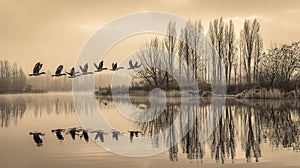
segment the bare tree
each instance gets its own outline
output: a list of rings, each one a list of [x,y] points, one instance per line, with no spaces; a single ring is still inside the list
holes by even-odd
[[[185,28],[181,30],[181,35],[180,33],[181,39],[179,46],[179,50],[178,53],[180,57],[179,66],[181,76],[182,75],[186,76],[187,80],[187,82],[189,82],[191,77],[190,71],[189,69],[191,65],[191,46],[190,48],[191,40],[191,30],[192,24],[189,20],[185,26]]]
[[[293,43],[290,45],[284,45],[278,48],[271,49],[267,52],[263,54],[262,59],[260,65],[261,66],[260,73],[260,80],[262,85],[265,85],[269,87],[278,87],[284,89],[289,89],[287,88],[293,76],[298,70],[300,67],[300,42],[295,42],[297,43]]]
[[[162,50],[162,46],[160,42],[159,41],[158,37],[156,37],[149,42],[151,43],[147,43],[142,47],[137,56],[139,60],[142,64],[143,70],[139,71],[138,74],[138,78],[140,78],[144,83],[149,85],[149,87],[154,88],[159,87],[163,87],[163,85],[166,80],[166,74],[162,69],[164,65],[163,55]]]
[[[24,71],[23,72],[22,68],[19,68],[17,84],[17,89],[19,90],[23,90],[25,86],[27,78],[26,80],[26,77]]]
[[[225,50],[226,50],[224,55],[225,71],[226,80],[229,85],[231,84],[231,75],[232,71],[233,63],[235,59],[236,52],[236,48],[234,26],[232,20],[230,20],[229,25],[228,27],[228,24],[226,24],[225,29]]]
[[[239,40],[239,84],[242,85],[242,63],[243,61],[242,62],[243,58],[242,54],[243,48],[243,44],[242,40]]]
[[[259,35],[255,37],[258,38],[255,41],[255,47],[254,51],[255,49],[254,62],[253,77],[253,81],[256,82],[258,81],[259,65],[261,58],[261,57],[263,50],[263,40],[261,36]]]
[[[170,76],[169,74],[173,74],[174,73],[173,69],[174,65],[174,61],[176,52],[175,53],[176,47],[176,23],[174,22],[169,22],[167,30],[167,33],[164,39],[164,45],[167,51],[167,55],[164,60],[165,60],[166,67],[167,71],[165,72],[167,85],[166,88],[169,89],[170,79],[171,81]]]
[[[0,61],[0,92],[6,93],[7,92],[11,92],[22,91],[25,85],[26,79],[25,75],[22,69],[20,67],[19,69],[16,63],[15,63],[11,66],[9,62],[7,61]]]
[[[202,59],[201,59],[204,48],[203,47],[204,38],[203,33],[203,26],[201,22],[201,20],[199,20],[192,23],[190,24],[193,25],[189,28],[191,28],[190,33],[191,31],[191,38],[190,42],[191,48],[191,60],[192,66],[191,68],[195,77],[196,80],[198,80],[199,76],[199,72],[202,71]]]
[[[223,20],[223,18],[219,18],[221,19],[215,19],[212,24],[212,21],[210,24],[209,31],[208,33],[212,43],[217,53],[219,58],[218,57],[216,64],[218,65],[215,67],[213,67],[213,82],[221,81],[222,79],[222,62],[224,58],[225,50],[225,28]],[[214,63],[216,59],[213,56],[213,61]]]
[[[257,40],[260,40],[259,36],[260,26],[259,21],[258,23],[257,19],[254,19],[254,21],[249,20],[245,20],[243,29],[241,32],[241,43],[243,44],[241,50],[242,48],[242,53],[244,57],[244,67],[245,69],[247,82],[250,83],[252,82],[252,75],[251,71],[253,71],[252,68],[252,59],[258,56],[254,56],[258,53],[255,53],[255,45]]]

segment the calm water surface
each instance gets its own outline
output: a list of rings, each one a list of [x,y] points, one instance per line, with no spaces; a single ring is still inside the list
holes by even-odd
[[[130,102],[142,111],[150,106],[146,98],[134,98],[130,100],[121,98],[116,101],[101,98],[97,99],[97,104],[102,111],[103,115],[113,128],[125,133],[118,141],[114,140],[111,134],[104,135],[105,141],[100,143],[108,144],[121,143],[134,146],[135,141],[130,142],[127,131],[132,129],[141,131],[144,136],[151,137],[169,127],[176,118],[180,119],[181,125],[167,133],[165,137],[152,142],[151,146],[156,148],[171,142],[172,138],[180,134],[186,123],[193,121],[192,127],[178,143],[162,153],[147,157],[138,158],[121,156],[105,150],[93,141],[94,134],[90,133],[90,139],[88,143],[78,136],[73,140],[69,134],[63,133],[64,141],[59,141],[51,130],[58,128],[64,128],[81,127],[81,123],[75,109],[84,107],[84,116],[94,116],[95,110],[89,110],[89,100],[82,100],[82,104],[74,104],[72,94],[66,93],[52,93],[48,94],[0,95],[0,131],[1,135],[0,142],[0,167],[26,167],[30,168],[37,167],[155,167],[237,167],[299,167],[300,149],[300,105],[299,100],[266,100],[262,101],[256,100],[227,100],[225,105],[212,109],[208,100],[201,100],[197,98],[188,101],[201,101],[200,105],[191,104],[183,107],[184,113],[179,113],[180,103],[176,99],[168,101],[167,105],[163,110],[161,114],[152,121],[142,122],[133,122],[118,112],[117,106],[125,110],[131,110]],[[209,115],[220,119],[216,121],[216,128],[205,141],[201,141],[198,136],[205,126],[205,120]],[[38,147],[29,134],[30,131],[40,131],[46,135],[41,137],[44,145]],[[141,115],[148,115],[141,112],[137,112]],[[137,140],[142,137],[133,137]]]

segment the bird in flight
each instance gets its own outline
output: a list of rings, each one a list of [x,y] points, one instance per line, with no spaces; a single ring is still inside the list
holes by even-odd
[[[138,62],[135,62],[135,64],[133,64],[132,60],[129,60],[129,66],[128,70],[132,69],[136,69],[140,67],[142,64],[139,64],[138,66]]]
[[[112,69],[109,70],[116,71],[120,69],[123,69],[125,67],[119,67],[118,68],[117,63],[112,63]]]
[[[69,78],[74,78],[78,75],[75,75],[80,72],[75,72],[75,68],[73,67],[70,72],[66,72],[69,76]]]
[[[95,63],[94,64],[94,65],[96,69],[95,73],[96,72],[100,72],[104,70],[106,70],[108,69],[103,67],[104,63],[102,60],[98,65]]]
[[[38,63],[36,63],[33,69],[33,73],[28,75],[31,76],[40,76],[38,75],[47,74],[44,72],[40,72],[41,68],[42,68],[43,64],[42,65],[39,61]]]
[[[65,73],[61,73],[63,69],[63,65],[59,65],[56,70],[55,74],[51,76],[53,77],[57,77],[61,76],[66,75]]]
[[[88,63],[87,63],[83,66],[85,67],[79,66],[82,72],[81,76],[82,75],[93,74],[92,72],[88,72]]]

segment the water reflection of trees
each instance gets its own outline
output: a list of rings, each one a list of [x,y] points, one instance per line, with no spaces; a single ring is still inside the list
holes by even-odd
[[[49,95],[45,94],[45,95],[26,97],[23,98],[25,99],[28,108],[27,111],[33,113],[35,117],[40,117],[46,114],[49,115],[54,113],[57,115],[63,115],[61,114],[68,115],[74,113],[74,105],[73,101],[72,96],[71,96],[67,94]]]
[[[293,111],[283,108],[279,109],[270,109],[270,112],[266,114],[268,118],[268,120],[265,124],[264,129],[266,133],[265,137],[269,138],[269,140],[274,148],[277,148],[281,146],[284,148],[295,147],[295,145],[299,145],[299,141],[298,139],[299,135],[298,131],[299,123],[300,122],[293,119],[295,117],[299,117],[299,111],[298,109],[298,114],[293,113]]]
[[[242,148],[243,148],[245,152],[245,156],[247,160],[247,162],[250,162],[251,158],[254,157],[257,163],[259,161],[259,157],[261,157],[261,151],[260,147],[261,141],[261,131],[260,133],[261,127],[261,111],[256,111],[250,107],[248,106],[243,108],[242,107],[241,116],[242,120],[241,120],[243,124],[241,124],[242,128],[241,134],[242,142]]]
[[[225,161],[226,157],[231,158],[232,162],[234,161],[235,153],[236,149],[235,136],[236,129],[235,128],[234,117],[232,111],[232,107],[230,106],[224,106],[225,110],[220,118],[219,117],[218,125],[209,138],[209,142],[211,151],[211,157],[217,161],[217,162],[221,161],[223,164]]]
[[[68,95],[55,95],[57,96],[42,95],[28,96],[30,95],[20,96],[15,95],[13,96],[6,96],[0,97],[0,111],[1,123],[1,127],[6,127],[10,126],[12,121],[15,125],[21,120],[25,113],[32,113],[34,117],[41,117],[46,114],[48,115],[53,114],[60,115],[64,114],[66,115],[70,114],[74,112],[73,101],[72,97]]]
[[[23,116],[26,109],[26,104],[23,98],[10,99],[0,98],[0,109],[1,123],[1,127],[7,127],[11,124],[12,120],[14,124],[17,124],[19,120],[21,120]]]
[[[202,163],[202,160],[205,154],[205,146],[206,142],[204,137],[201,137],[201,133],[202,131],[207,132],[207,128],[205,128],[206,124],[205,119],[211,115],[213,115],[210,117],[214,118],[214,117],[218,118],[218,116],[212,116],[215,114],[210,113],[209,106],[202,106],[192,105],[194,106],[189,106],[185,107],[187,113],[181,113],[181,116],[180,123],[184,125],[184,123],[190,124],[190,122],[193,122],[191,129],[190,129],[180,142],[182,151],[185,155],[186,153],[186,158],[190,160],[196,159],[200,159]],[[184,127],[180,126],[180,129]]]
[[[163,143],[173,144],[178,132],[186,134],[176,145],[169,145],[169,157],[171,161],[178,161],[178,153],[181,149],[187,159],[194,160],[203,160],[206,153],[205,149],[207,145],[210,150],[211,158],[220,163],[224,163],[228,160],[234,161],[236,157],[236,152],[237,144],[241,144],[241,148],[244,154],[244,158],[248,162],[254,161],[259,162],[259,158],[263,155],[261,144],[267,142],[271,144],[272,148],[288,148],[298,150],[300,145],[299,136],[300,131],[299,112],[299,104],[287,105],[283,103],[281,106],[275,106],[268,104],[264,106],[258,106],[246,105],[235,102],[235,103],[227,102],[225,106],[221,107],[222,111],[222,116],[217,117],[217,126],[206,141],[202,141],[200,136],[206,123],[205,120],[210,115],[215,115],[217,109],[210,109],[208,104],[197,106],[190,105],[184,108],[184,112],[179,114],[180,105],[177,103],[168,103],[166,109],[155,109],[158,111],[163,110],[163,114],[151,121],[137,123],[137,125],[145,135],[155,137],[155,135],[162,132],[167,128],[172,127],[166,134],[164,140],[159,139],[155,142],[157,146]],[[193,122],[191,129],[186,133],[183,131],[188,122]],[[179,126],[172,126],[172,122],[179,116],[180,122]]]

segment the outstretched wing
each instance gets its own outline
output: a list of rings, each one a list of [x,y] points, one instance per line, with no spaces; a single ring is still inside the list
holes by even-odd
[[[33,73],[38,73],[40,65],[40,62],[39,62],[37,63],[36,63],[33,69]]]
[[[103,67],[103,63],[104,64],[102,60],[99,64],[99,67],[102,71]]]
[[[89,71],[88,70],[88,63],[86,63],[84,67],[85,72]]]
[[[83,70],[82,66],[79,66],[82,72],[84,72],[84,68]]]
[[[96,63],[94,63],[95,68],[98,70],[99,67],[98,67]]]
[[[135,64],[135,68],[139,68],[142,64],[139,64],[139,66],[137,61]]]
[[[56,75],[60,75],[63,69],[63,65],[59,65],[55,73]]]
[[[43,65],[43,64],[40,63],[39,66],[39,68],[37,72],[38,72],[38,74],[41,69]]]
[[[73,67],[70,72],[70,74],[72,77],[74,73],[75,75],[75,68]]]
[[[130,68],[133,68],[134,66],[131,59],[130,61],[129,59],[129,64]]]
[[[112,63],[112,69],[114,69],[115,65],[115,63]]]

